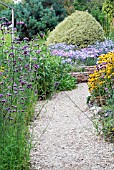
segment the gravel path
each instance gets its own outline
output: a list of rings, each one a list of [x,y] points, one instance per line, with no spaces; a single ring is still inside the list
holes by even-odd
[[[53,97],[53,99],[49,100],[43,108],[38,119],[37,117],[32,124],[30,130],[33,134],[33,144],[35,145],[31,152],[31,170],[114,170],[113,144],[108,143],[104,143],[103,139],[99,139],[95,133],[95,130],[92,123],[80,110],[75,107],[73,103],[66,94],[68,94],[72,99],[81,109],[85,111],[87,107],[86,104],[86,99],[89,94],[87,84],[83,83],[84,84],[79,84],[77,89],[71,90],[73,91],[62,92]],[[43,104],[45,102],[39,102],[36,107],[36,114],[39,110]],[[86,110],[86,113],[89,117],[93,116]]]

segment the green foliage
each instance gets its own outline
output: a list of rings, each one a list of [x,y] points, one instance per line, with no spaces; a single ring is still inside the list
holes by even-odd
[[[109,105],[107,108],[106,106],[102,108],[103,109],[99,111],[94,117],[94,123],[96,124],[94,124],[98,134],[103,136],[105,140],[109,141],[113,143],[114,143],[114,105]]]
[[[108,15],[108,19],[109,19],[111,23],[112,21],[113,16],[114,18],[114,1],[110,0],[105,0],[105,1],[102,8],[104,12]]]
[[[68,72],[69,72],[69,68],[68,64],[62,64],[62,60],[61,57],[56,57],[56,56],[51,57],[49,51],[45,52],[45,47],[44,49],[43,54],[44,58],[43,56],[44,59],[41,59],[42,57],[39,58],[40,64],[39,70],[38,73],[38,77],[41,77],[37,80],[38,88],[38,96],[44,99],[47,97],[48,97],[56,90],[68,90],[72,89],[76,87],[76,79],[71,76]],[[46,55],[46,59],[45,57]]]
[[[67,74],[62,76],[60,80],[60,84],[58,88],[58,90],[62,91],[67,90],[71,90],[76,87],[76,79],[67,73]]]
[[[47,45],[54,43],[66,42],[68,44],[74,44],[78,46],[80,48],[86,47],[91,44],[93,44],[97,41],[103,41],[104,39],[104,33],[102,28],[98,22],[87,12],[81,11],[76,11],[76,12],[66,18],[65,19],[64,21],[57,25],[55,29],[50,33],[48,38],[47,39]]]
[[[67,15],[67,12],[65,8],[64,7],[64,0],[49,0],[51,1],[47,0],[42,0],[43,7],[46,8],[50,8],[54,10],[57,17],[58,17],[58,21],[60,22],[64,20],[64,19]]]
[[[66,10],[68,15],[71,15],[74,11],[75,13],[75,9],[73,4],[73,0],[64,0],[64,6]]]
[[[15,11],[15,15],[16,21],[22,21],[26,24],[25,25],[21,25],[21,23],[18,27],[19,35],[21,38],[27,37],[30,39],[35,35],[36,35],[42,32],[48,32],[46,31],[51,30],[56,27],[55,26],[67,16],[67,14],[62,2],[60,3],[56,1],[52,1],[48,2],[47,0],[35,0],[29,1],[31,0],[26,0],[25,2],[17,4],[14,7]],[[2,11],[1,16],[4,16],[11,20],[11,10],[7,9],[9,10]]]
[[[85,64],[83,65],[90,66],[94,66],[95,65],[97,61],[97,56],[96,58],[88,57],[83,61],[82,59],[78,59],[77,62],[80,66],[83,62]]]
[[[81,10],[81,11],[86,9],[86,6],[87,0],[74,0],[74,6],[76,10]]]
[[[112,21],[114,17],[114,1],[110,0],[105,0],[105,2],[103,4],[102,11],[106,14],[106,18],[105,16],[107,23],[106,21],[106,26],[105,31],[108,38],[110,38],[110,34],[112,34],[113,37],[113,29],[114,25],[113,27],[113,21]]]
[[[4,44],[5,43],[0,44],[2,45],[0,52],[0,61],[1,61],[4,51],[6,51],[9,46],[10,48],[11,42],[11,34],[10,33],[6,34],[4,34],[3,36],[2,31],[0,31],[0,37],[3,37],[6,43]]]
[[[13,2],[13,0],[1,0],[2,2],[8,5],[9,4]],[[0,11],[7,9],[6,8],[4,5],[0,4]]]
[[[104,12],[102,11],[102,7],[104,0],[95,0],[87,1],[89,0],[84,0],[78,1],[80,0],[75,0],[74,2],[74,6],[76,10],[80,10],[82,11],[86,10],[94,17],[95,17],[98,22],[100,22],[100,23],[103,27],[104,28],[106,23],[105,16]]]
[[[20,21],[25,21],[23,22],[27,25],[27,29],[24,30],[24,29],[20,31],[20,36],[21,38],[25,37],[29,37],[30,38],[34,35],[41,32],[45,32],[49,29],[52,30],[58,22],[58,18],[56,16],[55,11],[48,8],[44,8],[40,1],[39,2],[36,0],[32,0],[32,2],[25,3],[24,5],[20,4],[19,3],[16,7],[16,11],[17,11],[15,15],[16,19]]]
[[[114,42],[114,27],[111,27],[110,30],[109,38],[113,40]]]
[[[14,40],[12,47],[10,37],[0,33],[1,37],[0,42],[1,45],[0,50],[0,170],[29,170],[31,142],[30,136],[28,128],[28,125],[33,117],[34,109],[35,104],[37,100],[45,99],[53,94],[57,90],[65,90],[74,88],[76,85],[76,80],[69,75],[68,74],[69,68],[67,64],[63,64],[61,57],[54,57],[50,55],[50,53],[45,45],[43,46],[44,40],[37,39],[33,41],[29,41],[25,40],[20,42],[19,39]],[[5,28],[2,33],[6,32]]]
[[[0,155],[0,170],[3,170],[24,169],[28,170],[29,168],[28,162],[30,161],[30,155],[29,157],[30,152],[30,148],[31,148],[30,144],[27,140],[29,139],[27,139],[29,135],[28,134],[28,129],[25,125],[24,120],[24,115],[17,113],[15,119],[15,123],[11,123],[12,121],[9,122],[8,120],[5,121],[1,120],[1,115],[0,118]],[[21,116],[21,120],[20,118]]]

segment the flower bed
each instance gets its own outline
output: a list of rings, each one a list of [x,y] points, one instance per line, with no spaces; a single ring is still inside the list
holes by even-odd
[[[0,40],[0,112],[0,158],[0,170],[19,169],[29,169],[29,162],[30,156],[31,142],[30,136],[28,132],[28,124],[33,117],[34,108],[36,101],[45,99],[53,94],[57,90],[69,90],[76,87],[76,79],[67,73],[69,69],[66,63],[63,64],[61,57],[57,57],[51,56],[49,51],[45,45],[39,45],[37,39],[30,42],[28,38],[24,38],[22,42],[18,37],[11,43],[11,39],[7,42],[7,32],[5,28],[1,28],[2,33],[2,37]]]
[[[80,50],[78,50],[77,46],[73,45],[68,45],[64,43],[53,44],[49,46],[49,48],[51,52],[52,55],[60,56],[63,57],[63,62],[67,62],[72,63],[70,62],[75,61],[81,64],[82,63],[84,63],[86,65],[95,65],[97,60],[98,56],[102,54],[105,54],[110,51],[114,51],[114,42],[110,40],[106,40],[103,42],[96,42],[96,44],[94,45],[89,46],[86,48],[84,48]]]
[[[90,99],[89,97],[90,103],[96,104],[102,107],[102,111],[101,111],[96,115],[95,116],[95,120],[97,124],[96,123],[97,130],[100,134],[102,132],[105,137],[109,137],[110,136],[113,141],[114,139],[114,52],[110,52],[106,54],[104,54],[99,56],[97,64],[95,68],[94,73],[89,75],[88,84],[89,89],[91,97],[90,95]],[[98,128],[101,126],[103,128]]]
[[[114,85],[114,52],[110,52],[104,55],[99,56],[97,64],[95,68],[95,69],[94,73],[89,75],[88,83],[90,94],[91,92],[92,96],[98,97],[102,97],[102,101],[103,99],[105,103],[112,99],[113,95]]]

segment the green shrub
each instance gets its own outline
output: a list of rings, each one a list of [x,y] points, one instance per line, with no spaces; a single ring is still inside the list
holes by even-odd
[[[76,87],[76,79],[70,75],[68,74],[64,75],[63,76],[60,80],[60,84],[58,89],[61,91],[67,90],[71,90]]]
[[[105,37],[104,38],[104,33],[102,28],[100,24],[87,12],[81,11],[77,11],[70,16],[69,16],[57,26],[56,27],[49,35],[49,36],[47,39],[47,45],[55,43],[65,42],[68,44],[74,44],[78,46],[80,48],[86,47],[91,44],[93,44],[97,41],[103,41]]]
[[[39,69],[37,75],[39,77],[37,81],[38,95],[40,98],[45,99],[45,98],[50,96],[51,94],[57,90],[70,90],[76,87],[76,79],[70,75],[69,74],[69,65],[67,63],[63,64],[62,62],[62,58],[60,57],[54,56],[52,57],[48,51],[47,52],[45,47],[43,47],[42,50],[42,55],[43,55],[42,57],[40,52],[39,59]]]

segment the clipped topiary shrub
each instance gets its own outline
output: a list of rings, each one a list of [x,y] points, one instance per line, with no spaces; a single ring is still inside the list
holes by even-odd
[[[50,32],[49,36],[47,39],[47,45],[53,44],[56,43],[65,42],[68,44],[72,44],[76,45],[80,48],[83,48],[88,46],[89,45],[93,44],[97,41],[102,41],[105,39],[104,34],[103,28],[101,26],[95,19],[95,18],[91,16],[88,12],[84,11],[76,11],[76,12],[72,14],[73,15],[67,17],[59,24],[56,27],[52,32]]]

